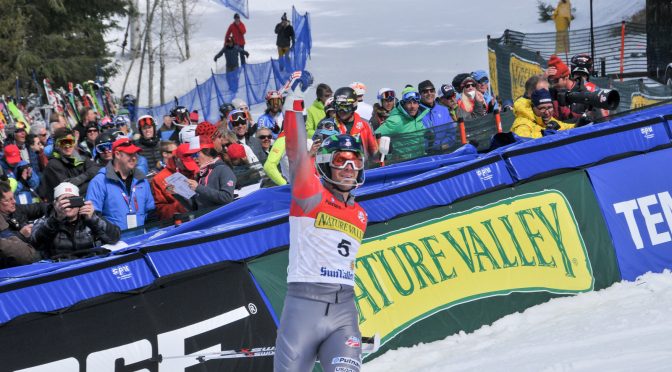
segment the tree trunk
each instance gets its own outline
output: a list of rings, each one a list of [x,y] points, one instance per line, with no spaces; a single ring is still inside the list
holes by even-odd
[[[140,63],[140,67],[138,79],[138,83],[136,92],[136,96],[138,101],[138,105],[139,107],[141,88],[141,84],[144,65],[145,56],[147,52],[148,46],[150,39],[151,27],[155,10],[160,0],[154,0],[151,10],[147,13],[146,22],[144,35],[145,37],[145,41],[143,44]]]
[[[147,37],[148,63],[149,65],[148,78],[148,105],[150,108],[153,104],[153,90],[154,68],[154,57],[155,51],[152,46],[152,38],[151,27],[150,28],[146,35]],[[150,9],[150,5],[148,0],[147,5],[147,12],[149,15]],[[162,0],[156,0],[160,2]],[[149,21],[150,25],[151,25],[151,21]]]
[[[159,38],[160,36],[159,53],[160,77],[160,103],[162,106],[165,102],[165,49],[164,45],[165,29],[165,4],[163,0],[161,2],[161,20],[160,31]]]
[[[140,53],[141,43],[142,40],[140,19],[138,12],[138,0],[132,0],[131,5],[131,11],[129,16],[131,25],[130,28],[130,56],[133,60],[138,57]]]
[[[187,0],[181,0],[182,10],[183,31],[185,47],[185,51],[186,59],[190,59],[189,37],[189,26],[187,10]]]

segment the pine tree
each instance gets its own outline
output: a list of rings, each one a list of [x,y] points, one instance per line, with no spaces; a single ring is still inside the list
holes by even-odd
[[[544,23],[550,21],[554,10],[553,6],[549,4],[547,4],[541,1],[537,1],[537,6],[538,10],[539,18],[538,17],[539,22]]]
[[[100,68],[104,77],[108,77],[116,71],[116,66],[112,65],[112,58],[104,40],[105,32],[118,25],[112,20],[114,16],[127,14],[128,0],[97,0],[77,1],[55,0],[0,0],[3,11],[0,17],[0,94],[12,94],[15,79],[17,75],[25,87],[31,86],[31,73],[34,69],[39,77],[48,77],[53,81],[55,86],[65,85],[68,81],[79,82],[91,79],[96,76],[96,67]]]

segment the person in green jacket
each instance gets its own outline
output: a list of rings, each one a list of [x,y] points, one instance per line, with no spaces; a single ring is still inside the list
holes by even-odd
[[[401,99],[392,110],[389,116],[375,132],[376,135],[385,136],[389,136],[391,141],[391,150],[388,159],[391,160],[401,161],[416,158],[425,155],[426,151],[425,144],[428,133],[427,126],[422,122],[427,120],[428,109],[420,105],[420,93],[413,87],[407,87],[402,92]]]
[[[323,83],[319,83],[316,89],[316,94],[317,98],[307,110],[307,118],[306,122],[307,138],[311,138],[315,131],[319,122],[325,118],[325,103],[328,98],[332,97],[333,92],[329,85]]]

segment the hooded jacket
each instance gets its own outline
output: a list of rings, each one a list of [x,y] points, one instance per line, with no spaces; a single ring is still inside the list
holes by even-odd
[[[49,161],[42,175],[43,178],[40,184],[39,193],[41,197],[53,202],[53,191],[56,186],[62,182],[69,182],[79,187],[80,196],[86,194],[89,181],[97,174],[99,167],[90,159],[82,159],[76,152],[70,157],[63,156],[57,148],[53,153],[53,157]]]
[[[96,211],[101,211],[104,218],[124,230],[128,229],[127,220],[127,215],[135,213],[138,226],[143,226],[149,212],[155,209],[155,205],[149,183],[145,178],[145,174],[137,168],[133,171],[132,177],[131,190],[126,190],[125,184],[117,175],[114,169],[113,163],[109,162],[105,168],[101,168],[96,175],[91,181],[86,195],[86,199],[92,201]]]
[[[546,130],[546,125],[543,121],[542,118],[535,115],[533,120],[524,115],[517,116],[511,128],[511,132],[521,137],[532,138],[538,138],[543,137],[543,131]],[[559,130],[565,130],[574,128],[575,124],[569,124],[555,119],[551,119],[559,125]]]
[[[150,182],[152,194],[154,198],[157,215],[161,221],[172,221],[173,217],[176,213],[185,213],[188,209],[175,197],[177,196],[166,191],[166,184],[165,179],[173,174],[177,172],[174,158],[170,158],[167,163],[165,168],[155,175]],[[184,175],[188,178],[193,178],[188,175]]]
[[[399,160],[406,160],[425,155],[425,141],[427,130],[423,120],[429,112],[428,109],[420,105],[416,116],[412,117],[407,113],[400,102],[392,109],[389,117],[383,123],[374,133],[391,137],[391,148],[390,155]]]

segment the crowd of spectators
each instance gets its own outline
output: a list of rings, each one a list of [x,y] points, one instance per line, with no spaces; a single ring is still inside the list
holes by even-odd
[[[245,186],[266,187],[286,184],[289,179],[283,127],[283,97],[281,91],[269,91],[266,96],[266,111],[255,121],[246,102],[238,98],[220,106],[220,120],[214,124],[201,119],[198,112],[178,105],[158,123],[155,117],[145,115],[132,122],[123,107],[115,117],[99,117],[95,110],[86,108],[80,114],[82,121],[71,129],[62,114],[52,113],[47,127],[19,122],[12,128],[7,127],[2,145],[0,193],[0,267],[6,267],[33,262],[40,259],[63,259],[78,257],[103,244],[115,244],[120,238],[121,232],[151,223],[170,222],[186,213],[213,209],[231,202]],[[430,79],[401,89],[379,88],[375,105],[364,105],[367,87],[359,81],[334,90],[326,83],[317,84],[315,101],[306,109],[307,151],[315,153],[322,140],[334,134],[350,134],[361,138],[369,164],[376,164],[382,152],[396,155],[399,160],[410,159],[461,145],[457,122],[469,123],[499,109],[502,104],[492,95],[487,74],[481,70],[457,75],[450,84],[435,85]],[[573,63],[571,69],[554,55],[546,72],[528,78],[523,95],[510,104],[516,117],[511,130],[514,136],[535,138],[584,124],[588,110],[584,107],[558,105],[557,89],[598,89],[589,82],[590,71]],[[390,137],[390,147],[379,148],[381,137]],[[593,115],[609,114],[601,111]]]

